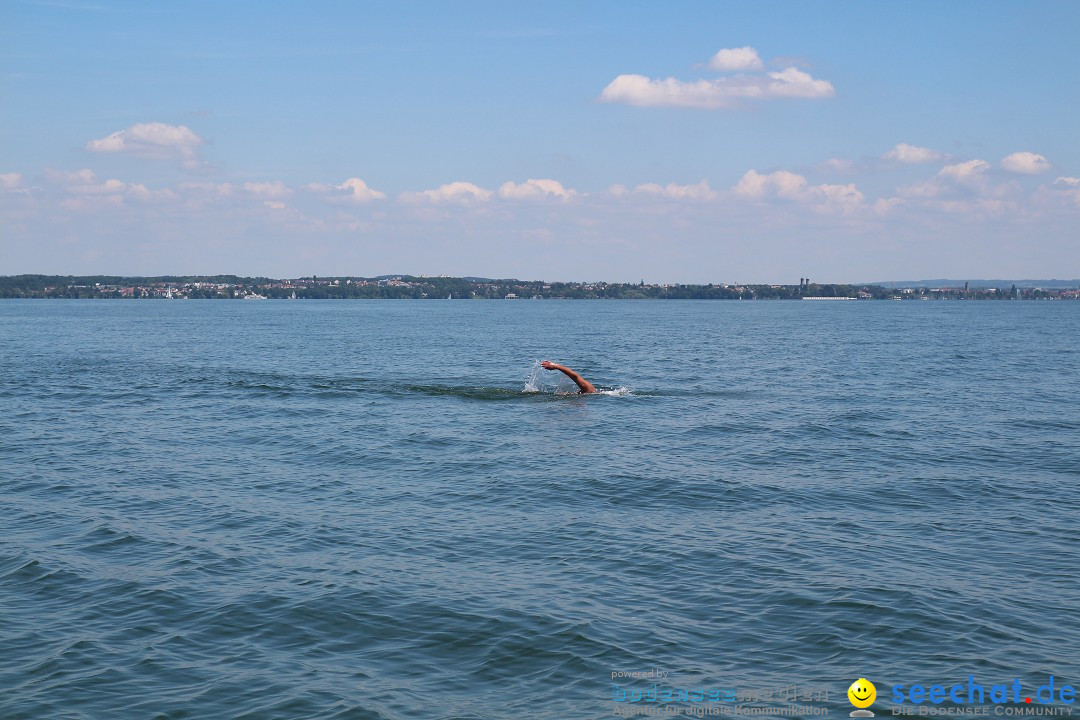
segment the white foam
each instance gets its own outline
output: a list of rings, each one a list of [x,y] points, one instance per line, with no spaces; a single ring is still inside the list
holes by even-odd
[[[534,360],[533,366],[521,392],[530,393],[536,393],[545,391],[544,372],[540,360]]]
[[[525,382],[522,393],[552,393],[556,395],[577,395],[581,394],[577,385],[562,373],[548,373],[542,368],[540,360],[534,360],[530,373]],[[610,389],[598,389],[596,394],[611,396],[631,396],[632,392],[627,386]],[[554,374],[554,385],[549,381]]]

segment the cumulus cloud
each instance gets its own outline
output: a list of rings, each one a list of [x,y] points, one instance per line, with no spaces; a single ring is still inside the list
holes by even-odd
[[[1063,176],[1055,179],[1050,188],[1043,187],[1039,190],[1044,193],[1048,191],[1052,195],[1069,199],[1074,204],[1080,206],[1080,178]]]
[[[1016,180],[995,183],[991,164],[979,158],[947,165],[939,170],[935,175],[921,182],[898,188],[896,193],[903,199],[909,213],[924,209],[956,215],[965,215],[974,221],[1001,217],[1006,214],[1019,212],[1024,205],[1025,188]],[[1036,194],[1048,200],[1051,194],[1044,185]]]
[[[180,199],[176,192],[169,188],[165,188],[156,190],[147,188],[144,184],[135,183],[137,184],[125,184],[124,191],[128,196],[144,202],[170,202]]]
[[[1043,156],[1039,154],[1028,152],[1016,152],[1005,157],[1001,162],[1001,166],[1005,169],[1014,173],[1027,174],[1039,174],[1047,171],[1052,167],[1049,161]]]
[[[944,166],[937,175],[942,178],[961,182],[968,181],[981,176],[990,169],[990,164],[984,160],[976,159]]]
[[[122,191],[126,185],[120,181],[113,178],[100,182],[93,170],[85,168],[78,170],[60,170],[46,169],[45,174],[46,179],[55,184],[61,186],[68,193],[88,195],[112,193]]]
[[[834,172],[851,172],[855,167],[855,163],[848,159],[838,158],[829,158],[824,164],[825,168]]]
[[[554,198],[567,200],[576,195],[576,191],[564,187],[560,182],[550,179],[529,179],[522,183],[506,182],[499,188],[498,193],[501,198],[508,199],[529,199]]]
[[[832,184],[810,185],[804,176],[783,170],[762,174],[750,169],[733,188],[735,193],[744,197],[759,200],[775,197],[811,205],[821,211],[853,212],[864,203],[864,194],[853,184]]]
[[[245,182],[242,187],[246,192],[259,197],[274,199],[286,198],[292,195],[293,191],[280,181],[272,182]]]
[[[10,173],[0,173],[0,189],[11,191],[19,189],[22,185],[23,180],[21,174],[16,172],[12,172]]]
[[[724,104],[721,95],[710,81],[684,82],[671,77],[664,80],[654,80],[642,75],[632,74],[624,74],[617,77],[605,87],[600,96],[602,102],[621,103],[642,107],[655,106],[677,106],[707,108],[719,107]]]
[[[530,178],[480,187],[463,181],[417,186],[394,203],[374,202],[384,195],[357,178],[306,186],[251,175],[223,183],[204,178],[162,186],[84,169],[50,170],[24,177],[12,172],[0,173],[1,224],[11,236],[22,223],[40,223],[21,242],[31,249],[41,245],[63,258],[64,246],[43,245],[70,232],[98,233],[102,238],[130,235],[131,249],[158,238],[188,237],[212,254],[223,239],[251,236],[305,238],[303,245],[325,245],[330,253],[355,252],[360,259],[371,249],[349,234],[387,240],[376,244],[415,262],[420,235],[432,238],[434,252],[441,252],[434,238],[463,237],[447,254],[467,245],[487,259],[523,257],[515,243],[551,237],[582,247],[596,246],[609,256],[613,243],[650,249],[635,260],[653,268],[661,242],[686,242],[683,255],[715,243],[782,239],[783,243],[765,247],[770,257],[815,252],[836,242],[837,259],[857,257],[866,237],[896,237],[896,256],[900,261],[912,252],[907,233],[930,249],[971,238],[972,257],[985,250],[986,238],[1000,230],[1007,235],[1003,248],[1021,247],[1017,240],[1055,233],[1061,248],[1068,249],[1080,210],[1080,179],[1075,172],[1056,171],[1042,175],[1010,175],[996,162],[948,159],[933,165],[888,164],[879,151],[855,164],[829,163],[830,171],[747,170],[714,189],[717,178],[686,184],[661,175],[591,192],[578,186],[576,193],[557,180]],[[885,188],[873,195],[851,181],[862,167],[920,169],[922,185],[913,190]],[[25,203],[2,188],[23,188],[34,185]],[[806,239],[830,241],[805,251]],[[268,243],[268,247],[293,248],[297,243]],[[427,223],[427,232],[417,234],[417,222]],[[982,221],[985,232],[971,230]]]
[[[119,180],[115,179],[108,179],[101,183],[81,184],[76,184],[72,185],[68,188],[70,192],[87,195],[97,195],[123,193],[126,188],[126,184]]]
[[[437,188],[416,192],[402,193],[398,198],[406,203],[425,202],[442,203],[446,202],[464,204],[487,201],[493,196],[492,191],[481,188],[471,182],[457,181],[441,185]]]
[[[713,199],[717,195],[710,187],[707,181],[703,180],[695,185],[679,185],[671,183],[665,186],[653,183],[639,185],[635,188],[635,192],[673,199],[684,200],[682,199],[702,200]]]
[[[179,185],[180,189],[186,191],[222,197],[228,197],[232,195],[236,189],[234,185],[227,183],[220,184],[208,182],[186,182]]]
[[[755,75],[740,75],[709,80],[684,81],[671,77],[664,79],[652,79],[642,75],[630,74],[617,76],[601,93],[600,101],[627,104],[641,107],[666,106],[712,109],[730,107],[742,100],[759,100],[779,98],[826,98],[835,95],[835,89],[828,81],[817,79],[794,66],[781,71]]]
[[[766,174],[760,174],[751,168],[740,180],[734,188],[737,194],[747,197],[759,199],[771,195],[792,199],[797,198],[803,194],[807,186],[806,177],[787,171],[781,170]]]
[[[972,190],[985,185],[985,175],[991,166],[988,162],[978,159],[973,159],[966,161],[947,165],[940,169],[934,177],[897,189],[900,195],[911,198],[931,198],[946,194],[954,194],[960,189]]]
[[[47,170],[45,174],[48,180],[62,187],[68,196],[61,204],[68,209],[77,210],[89,210],[105,206],[119,207],[125,205],[125,199],[132,199],[142,203],[161,202],[171,202],[179,199],[179,195],[173,190],[168,188],[153,190],[140,183],[126,183],[117,179],[107,179],[100,182],[95,173],[88,168],[75,171],[65,171]]]
[[[889,198],[880,198],[874,202],[872,208],[874,213],[878,215],[887,215],[895,208],[902,206],[907,201],[898,197],[891,197]]]
[[[64,185],[89,184],[96,182],[96,176],[94,172],[87,168],[71,171],[63,170],[45,169],[45,175],[46,179],[54,183]]]
[[[811,193],[820,197],[820,202],[824,205],[845,212],[851,212],[863,204],[865,198],[862,192],[858,190],[855,184],[850,183],[845,185],[831,184],[825,184],[811,187]]]
[[[382,200],[386,198],[385,194],[371,188],[362,180],[352,176],[336,188],[339,190],[348,191],[350,199],[355,202],[364,203],[374,200]]]
[[[894,148],[882,155],[883,159],[896,162],[903,164],[919,164],[940,161],[944,156],[939,152],[929,148],[921,147],[904,143],[899,143]]]
[[[344,202],[362,204],[377,200],[382,200],[386,199],[386,194],[369,187],[366,182],[359,178],[353,177],[336,186],[322,183],[311,183],[303,187],[308,191],[327,195],[327,202]]]
[[[197,148],[203,144],[203,140],[185,125],[178,126],[157,122],[140,123],[102,138],[89,141],[86,145],[86,149],[93,152],[108,153],[127,153],[135,156],[158,159],[163,158],[179,158],[188,163],[194,163]]]
[[[766,95],[772,97],[785,97],[818,98],[832,97],[835,93],[834,87],[827,81],[814,78],[809,74],[793,66],[779,72],[768,72],[769,81],[763,88]]]
[[[761,70],[764,66],[756,50],[749,46],[738,48],[722,49],[713,56],[709,62],[709,68],[718,71]]]

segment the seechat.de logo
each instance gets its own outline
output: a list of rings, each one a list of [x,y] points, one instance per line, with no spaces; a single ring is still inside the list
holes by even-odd
[[[874,717],[874,713],[866,709],[876,700],[876,688],[870,681],[864,678],[860,678],[852,683],[847,692],[848,698],[852,705],[858,708],[850,713],[850,717]]]

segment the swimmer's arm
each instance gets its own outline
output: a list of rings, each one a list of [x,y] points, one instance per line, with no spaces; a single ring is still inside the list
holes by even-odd
[[[557,370],[563,373],[576,383],[579,388],[581,393],[586,394],[597,393],[596,388],[588,381],[583,378],[580,374],[565,366],[549,361],[543,361],[540,366],[549,370]]]

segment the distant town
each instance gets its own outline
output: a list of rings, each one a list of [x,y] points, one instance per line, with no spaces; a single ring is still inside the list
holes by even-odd
[[[666,284],[587,282],[554,282],[466,277],[394,275],[368,278],[345,276],[280,279],[228,275],[135,277],[24,275],[0,276],[0,298],[87,299],[238,299],[248,300],[383,299],[519,300],[606,299],[652,299],[799,300],[835,301],[852,300],[1074,300],[1080,298],[1080,285],[1018,286],[977,287],[969,284],[900,287],[894,283],[863,285],[820,283],[802,277],[797,284],[744,284],[740,283]]]

